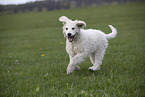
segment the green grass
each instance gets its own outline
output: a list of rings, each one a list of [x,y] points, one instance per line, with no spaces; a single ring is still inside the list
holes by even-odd
[[[141,97],[145,96],[145,32],[145,3],[141,4],[135,4],[119,5],[96,7],[78,9],[64,10],[57,11],[36,13],[18,14],[0,15],[0,96],[5,97],[52,97],[50,96],[59,97],[75,97],[93,96],[102,97],[102,96],[109,97],[134,97],[138,96]],[[65,15],[73,19],[77,19],[84,20],[87,24],[86,28],[90,28],[99,29],[106,33],[110,33],[111,31],[107,25],[111,24],[117,28],[118,32],[116,39],[109,40],[109,46],[107,49],[100,71],[92,72],[87,69],[92,65],[88,57],[86,61],[80,64],[81,70],[79,71],[74,71],[72,74],[68,75],[66,73],[67,64],[69,63],[69,59],[68,55],[65,50],[65,44],[65,40],[62,33],[62,24],[57,20],[61,15]],[[46,56],[42,56],[43,53]],[[64,44],[61,44],[62,41]]]

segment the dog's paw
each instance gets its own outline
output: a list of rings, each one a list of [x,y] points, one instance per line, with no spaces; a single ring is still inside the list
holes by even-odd
[[[67,70],[67,74],[73,73],[72,72],[76,69],[74,68],[69,68],[68,66]]]
[[[75,68],[76,71],[80,70],[80,68],[81,67],[77,66]]]
[[[67,74],[69,74],[73,72],[75,70],[67,70]]]
[[[90,67],[87,69],[92,70],[93,70],[93,67]]]
[[[100,70],[100,66],[96,67],[92,67],[94,66],[90,67],[87,69],[95,71]]]

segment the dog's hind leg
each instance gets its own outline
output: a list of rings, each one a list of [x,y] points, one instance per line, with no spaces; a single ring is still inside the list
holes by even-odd
[[[94,66],[95,63],[95,54],[93,53],[90,55],[89,56],[91,61]]]
[[[89,55],[90,57],[91,63],[92,61],[93,66],[88,68],[89,70],[93,70],[95,63],[95,53],[91,53],[93,54]]]
[[[105,52],[105,50],[100,50],[96,52],[94,56],[95,56],[94,59],[95,57],[95,61],[92,67],[87,68],[94,71],[99,70],[100,70],[100,65],[102,64],[102,60]]]

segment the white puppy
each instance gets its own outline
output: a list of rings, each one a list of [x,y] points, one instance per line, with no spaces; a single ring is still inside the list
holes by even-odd
[[[67,53],[68,53],[70,58],[70,62],[67,68],[67,74],[69,74],[73,72],[75,70],[79,70],[80,68],[80,67],[76,65],[79,64],[86,59],[87,56],[90,56],[90,59],[93,65],[94,66],[87,68],[94,71],[101,69],[100,68],[101,63],[102,65],[102,60],[105,53],[105,49],[106,49],[108,44],[108,40],[106,39],[111,39],[115,37],[117,33],[117,31],[113,26],[109,25],[112,31],[112,33],[108,34],[106,34],[99,30],[89,29],[85,30],[81,28],[86,27],[86,23],[83,21],[81,21],[77,20],[73,21],[69,19],[65,16],[63,16],[59,18],[59,21],[63,22],[63,33],[65,38],[66,36],[66,47]]]

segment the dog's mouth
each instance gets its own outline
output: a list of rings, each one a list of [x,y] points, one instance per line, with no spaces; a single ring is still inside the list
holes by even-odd
[[[76,35],[72,36],[67,36],[68,39],[70,43],[71,42],[72,42],[76,36]]]

